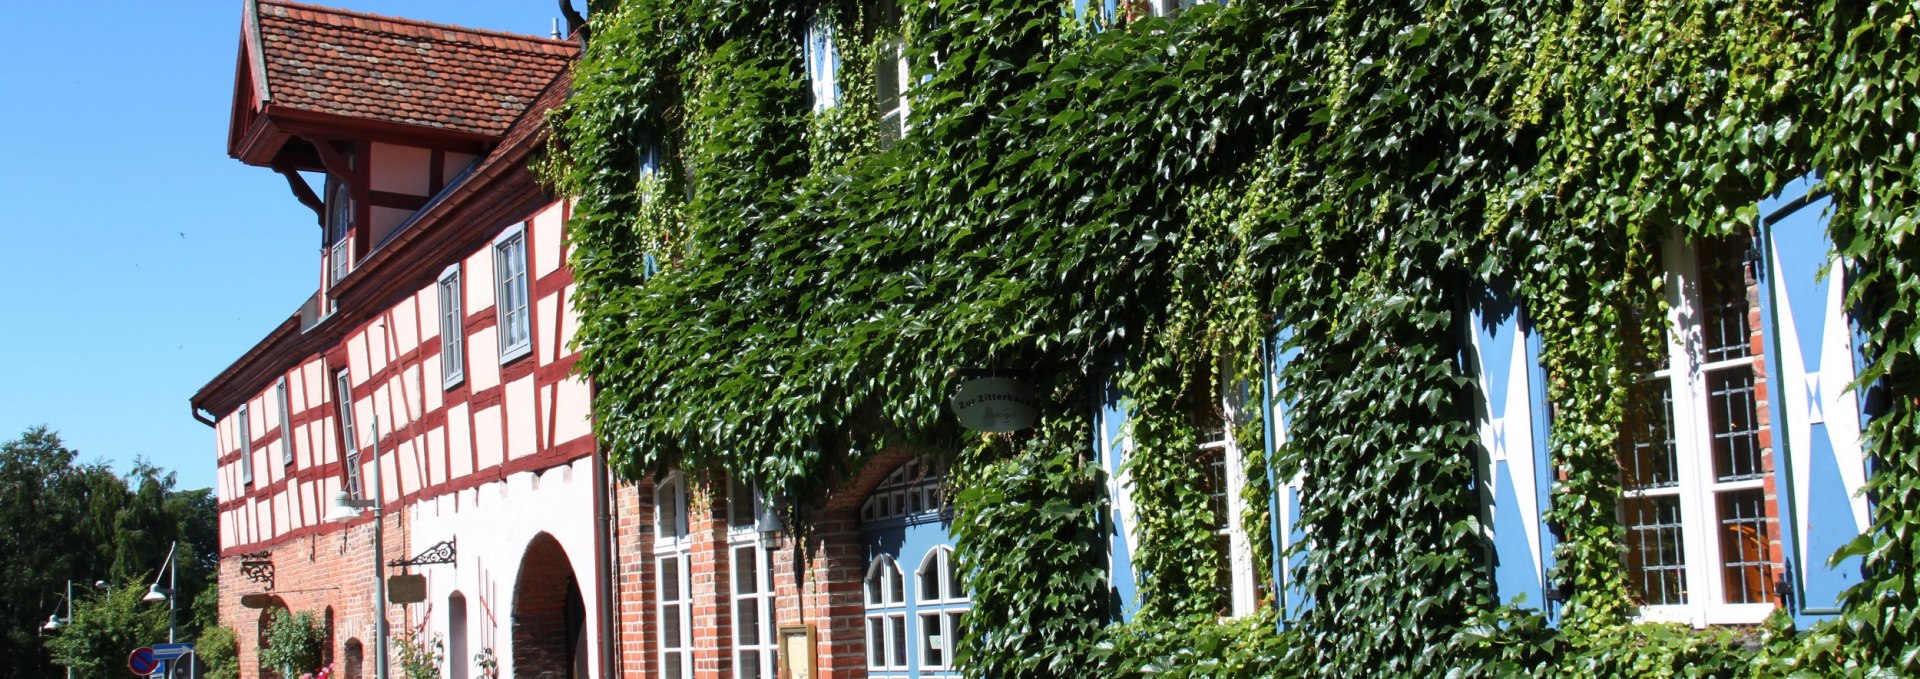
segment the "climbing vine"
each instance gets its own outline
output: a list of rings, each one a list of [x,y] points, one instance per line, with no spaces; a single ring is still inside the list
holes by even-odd
[[[1920,286],[1915,273],[1920,57],[1912,3],[1766,0],[1467,1],[1289,0],[1198,5],[1169,21],[1125,2],[1119,19],[1079,13],[1072,2],[933,0],[899,8],[855,0],[632,0],[602,3],[542,171],[578,203],[569,229],[579,290],[581,369],[596,381],[596,431],[614,466],[631,477],[677,467],[714,469],[794,499],[823,497],[877,451],[900,447],[956,456],[960,550],[976,605],[959,657],[973,676],[1044,676],[1056,672],[1343,675],[1360,666],[1391,674],[1920,672],[1920,590],[1913,565],[1920,506],[1920,424],[1913,421]],[[1847,549],[1868,571],[1836,621],[1804,632],[1771,624],[1749,652],[1732,636],[1633,623],[1622,558],[1617,450],[1638,348],[1658,328],[1660,242],[1752,229],[1757,199],[1814,170],[1836,197],[1830,235],[1847,260],[1846,292],[1868,340],[1862,382],[1878,385],[1868,434],[1874,527]],[[1490,294],[1520,299],[1550,369],[1552,492],[1546,519],[1559,535],[1552,580],[1567,597],[1556,625],[1497,599],[1487,572],[1474,475],[1473,387],[1460,365],[1471,307]],[[1114,605],[1095,589],[1104,487],[1088,445],[1093,392],[1109,382],[1124,388],[1132,449],[1125,471],[1139,521],[1140,617],[1116,626]],[[1223,600],[1202,554],[1223,518],[1254,535],[1256,572],[1298,560],[1287,578],[1314,602],[1289,620],[1219,621]],[[1038,376],[1050,401],[1033,433],[987,440],[961,432],[943,410],[959,367],[1007,368]],[[1225,427],[1243,453],[1247,512],[1214,517],[1190,452],[1207,426]],[[872,77],[887,43],[903,34],[912,76],[910,131],[883,145]],[[840,61],[837,105],[815,112],[799,43],[808,25],[830,25]],[[1309,550],[1271,551],[1268,479],[1299,479]],[[1267,457],[1257,402],[1286,402],[1288,439]],[[1031,542],[1037,525],[1071,526],[1058,545]],[[1270,382],[1268,352],[1292,355]]]

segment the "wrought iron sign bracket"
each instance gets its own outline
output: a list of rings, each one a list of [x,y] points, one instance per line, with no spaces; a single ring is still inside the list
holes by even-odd
[[[240,554],[240,573],[250,581],[263,585],[264,591],[273,591],[275,582],[275,568],[271,558],[271,552],[263,550],[258,552]]]
[[[457,554],[456,543],[457,537],[432,545],[421,553],[410,559],[396,559],[388,561],[386,565],[391,568],[405,568],[417,566],[441,564],[454,564]]]

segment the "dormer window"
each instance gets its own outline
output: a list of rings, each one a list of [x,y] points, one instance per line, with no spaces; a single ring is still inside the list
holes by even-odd
[[[326,243],[328,247],[329,273],[329,284],[338,283],[351,268],[351,239],[354,207],[349,186],[344,182],[330,180],[331,187],[327,204]]]

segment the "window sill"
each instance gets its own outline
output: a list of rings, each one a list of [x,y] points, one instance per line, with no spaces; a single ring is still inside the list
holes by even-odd
[[[446,378],[443,382],[443,391],[450,391],[464,384],[464,373]]]
[[[500,362],[502,366],[507,365],[532,353],[531,342],[523,342],[516,345],[509,347],[503,349],[500,356]]]

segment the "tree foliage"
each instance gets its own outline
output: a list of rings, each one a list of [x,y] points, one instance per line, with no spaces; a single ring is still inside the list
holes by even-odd
[[[319,671],[326,641],[325,631],[317,617],[310,611],[293,612],[280,608],[273,610],[258,656],[261,667],[276,668],[281,677],[298,677],[304,674]]]
[[[157,643],[167,638],[168,625],[166,608],[142,600],[149,590],[145,583],[130,581],[93,590],[83,596],[77,591],[72,620],[55,634],[49,636],[47,644],[56,665],[72,669],[75,677],[89,679],[117,679],[126,675],[127,656],[133,649]]]
[[[9,661],[0,665],[0,678],[49,676],[57,672],[49,648],[61,643],[77,667],[116,666],[132,648],[165,638],[165,605],[141,604],[161,615],[160,634],[109,653],[102,639],[117,640],[137,629],[145,618],[121,612],[89,618],[91,583],[104,580],[113,591],[136,586],[144,596],[173,541],[181,540],[178,602],[181,609],[180,628],[187,639],[197,634],[201,625],[188,612],[199,598],[213,599],[212,579],[217,572],[217,520],[209,490],[177,490],[173,476],[140,460],[126,480],[101,462],[85,462],[50,429],[36,426],[0,446],[0,624],[0,651]],[[75,582],[74,619],[92,621],[49,632],[42,629],[50,615],[67,615],[66,585]],[[117,607],[116,597],[103,597],[97,602]],[[98,652],[98,657],[75,655]]]

